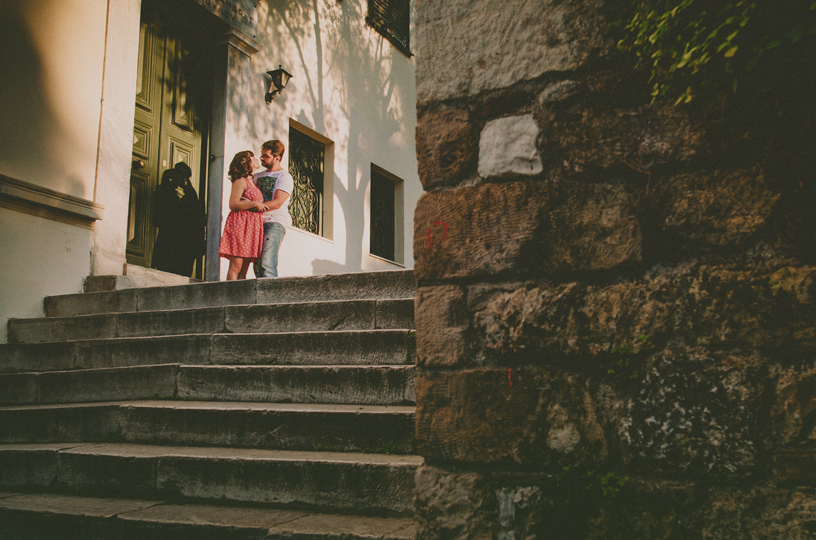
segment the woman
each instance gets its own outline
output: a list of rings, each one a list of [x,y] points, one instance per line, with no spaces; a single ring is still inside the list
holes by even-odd
[[[235,155],[229,167],[228,176],[232,183],[229,201],[230,212],[226,220],[218,254],[230,261],[226,280],[246,279],[247,272],[251,263],[261,255],[263,228],[261,212],[267,211],[263,201],[263,196],[257,187],[252,182],[253,171],[259,168],[260,164],[251,151],[242,151]]]

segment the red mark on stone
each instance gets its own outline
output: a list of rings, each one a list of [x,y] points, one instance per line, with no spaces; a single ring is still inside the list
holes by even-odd
[[[508,368],[507,371],[507,376],[509,384],[510,391],[512,392],[512,368]]]
[[[448,239],[448,229],[449,225],[447,222],[435,221],[432,226],[428,228],[426,234],[427,244],[426,249],[430,249],[434,244],[433,238],[438,235],[433,233],[438,229],[442,229],[442,239],[435,243],[440,244],[440,245]]]

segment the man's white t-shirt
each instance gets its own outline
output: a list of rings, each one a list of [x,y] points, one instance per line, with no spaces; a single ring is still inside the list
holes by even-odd
[[[293,180],[291,176],[284,168],[278,171],[262,171],[254,175],[253,178],[255,184],[263,194],[265,202],[273,199],[276,191],[280,190],[290,195],[279,208],[261,214],[265,223],[270,222],[275,222],[280,223],[286,227],[291,227],[292,221],[288,208],[294,186]]]

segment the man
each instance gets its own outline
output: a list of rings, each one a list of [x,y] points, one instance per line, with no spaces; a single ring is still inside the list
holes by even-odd
[[[268,210],[262,214],[264,231],[262,251],[260,259],[255,262],[254,268],[256,277],[265,278],[277,277],[277,265],[279,248],[288,227],[293,223],[288,210],[289,200],[294,187],[293,179],[289,173],[282,168],[281,161],[286,147],[278,140],[271,140],[263,143],[261,148],[260,161],[265,170],[255,174],[253,178],[256,185],[264,196],[264,204]]]

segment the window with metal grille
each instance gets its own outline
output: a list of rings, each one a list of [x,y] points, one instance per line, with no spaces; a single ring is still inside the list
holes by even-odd
[[[366,22],[395,46],[399,50],[408,57],[414,56],[410,49],[409,35],[410,25],[410,0],[368,0],[368,12],[366,18]]]
[[[290,155],[289,162],[289,171],[293,178],[294,184],[294,190],[289,206],[289,210],[295,227],[322,236],[324,231],[323,222],[323,192],[325,149],[325,144],[295,129],[290,129],[289,136]]]
[[[396,224],[395,207],[395,182],[377,171],[372,166],[371,175],[370,208],[371,225],[370,230],[370,253],[391,261],[395,261],[395,228]]]

